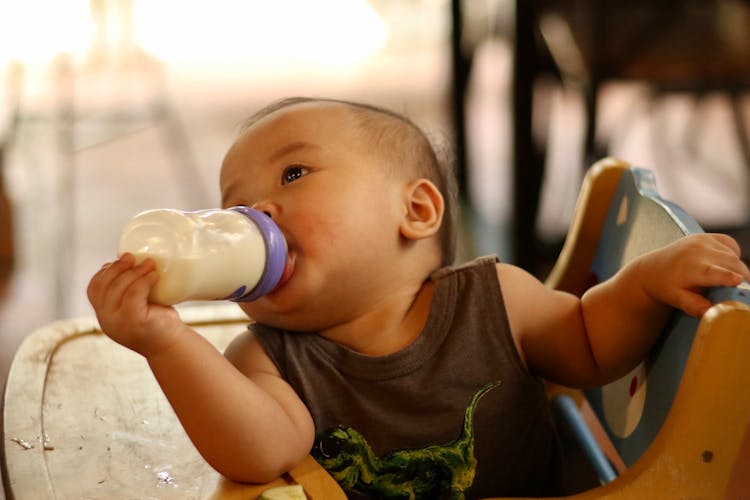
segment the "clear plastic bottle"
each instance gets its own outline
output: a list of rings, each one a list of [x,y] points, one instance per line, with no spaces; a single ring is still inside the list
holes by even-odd
[[[138,262],[151,257],[155,262],[159,279],[148,298],[152,303],[170,305],[189,300],[219,300],[252,301],[272,291],[281,279],[287,259],[287,245],[282,233],[270,217],[259,211],[246,207],[233,207],[228,209],[213,209],[190,212],[171,209],[155,209],[138,214],[124,227],[119,243],[119,253],[131,252]]]

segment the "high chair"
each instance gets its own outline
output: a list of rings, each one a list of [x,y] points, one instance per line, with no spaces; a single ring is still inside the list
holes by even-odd
[[[745,360],[750,353],[750,285],[746,282],[737,287],[710,289],[707,295],[715,304],[700,321],[676,310],[646,360],[619,380],[605,386],[588,391],[573,404],[567,391],[552,390],[553,399],[574,429],[605,486],[582,493],[576,498],[722,498],[749,484],[737,467],[748,468],[747,457],[742,465],[736,463],[750,419],[750,367]],[[580,295],[589,287],[610,277],[631,260],[688,234],[703,232],[700,226],[678,206],[660,197],[652,173],[613,159],[605,159],[594,165],[587,175],[580,193],[574,219],[560,255],[547,280],[547,286]],[[745,437],[743,456],[750,452],[749,442]]]
[[[243,485],[226,480],[207,465],[192,445],[151,374],[144,359],[104,337],[93,318],[55,322],[30,334],[16,353],[7,382],[4,403],[3,448],[4,488],[9,498],[29,499],[64,498],[254,498],[271,486],[301,484],[309,499],[346,498],[336,482],[310,457],[285,476],[265,485]],[[700,321],[675,313],[646,361],[621,380],[585,394],[555,387],[552,398],[575,429],[600,471],[602,485],[568,497],[581,499],[724,498],[741,488],[744,474],[737,459],[750,416],[750,308],[749,284],[709,291],[716,304]],[[701,228],[677,206],[658,197],[651,173],[608,158],[596,164],[587,175],[566,244],[548,280],[549,286],[579,294],[594,283],[605,279],[634,257]],[[247,322],[235,304],[181,307],[180,315],[222,350]]]

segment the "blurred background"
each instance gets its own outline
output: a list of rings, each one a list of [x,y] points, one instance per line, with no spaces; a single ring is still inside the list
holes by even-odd
[[[463,198],[460,260],[494,252],[544,278],[561,246],[586,166],[608,154],[655,171],[660,191],[696,217],[707,229],[731,233],[741,242],[745,259],[750,251],[750,157],[747,128],[750,124],[750,4],[743,0],[628,1],[398,0],[213,0],[27,0],[0,4],[0,383],[4,382],[11,356],[25,335],[54,319],[92,315],[84,291],[89,278],[104,262],[113,259],[121,227],[138,211],[160,207],[195,209],[219,206],[218,171],[224,152],[233,141],[244,118],[273,99],[293,95],[340,97],[383,105],[410,116],[432,136],[454,148]]]

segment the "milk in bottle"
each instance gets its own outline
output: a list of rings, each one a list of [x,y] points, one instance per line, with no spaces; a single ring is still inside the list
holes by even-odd
[[[129,221],[123,229],[119,243],[119,253],[131,252],[139,263],[150,256],[155,262],[159,278],[149,297],[150,302],[169,305],[189,300],[217,300],[252,301],[273,290],[281,279],[287,259],[287,245],[282,233],[270,217],[259,211],[246,207],[233,207],[228,209],[213,209],[190,212],[171,209],[158,209],[142,212]]]

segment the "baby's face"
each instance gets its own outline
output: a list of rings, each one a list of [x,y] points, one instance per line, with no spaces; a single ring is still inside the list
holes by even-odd
[[[391,170],[368,142],[357,121],[345,106],[328,102],[297,105],[277,111],[255,123],[229,150],[222,165],[220,181],[223,206],[246,205],[268,213],[284,233],[289,247],[289,260],[280,286],[266,297],[241,306],[254,320],[293,330],[320,331],[364,313],[368,305],[388,294],[397,268],[397,253],[404,243],[400,237],[399,224],[404,214],[403,183],[388,175]]]

